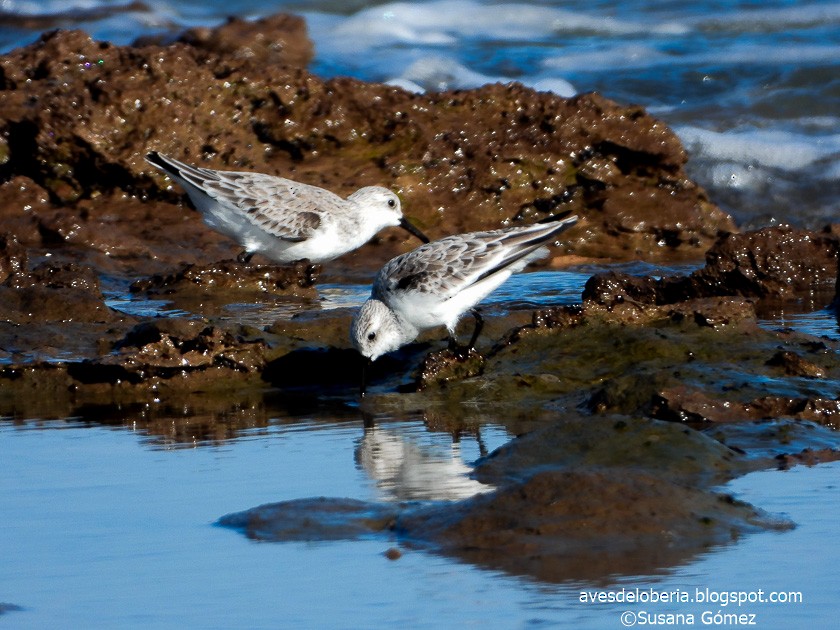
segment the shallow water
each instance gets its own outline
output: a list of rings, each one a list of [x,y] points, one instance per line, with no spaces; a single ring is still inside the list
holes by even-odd
[[[464,490],[466,464],[482,450],[473,437],[454,443],[449,436],[428,433],[419,420],[387,422],[375,428],[388,436],[377,467],[360,455],[371,435],[360,420],[278,418],[270,426],[223,443],[171,449],[138,431],[87,425],[81,421],[0,422],[3,463],[0,504],[4,505],[0,541],[0,600],[21,607],[2,616],[8,628],[67,627],[367,627],[533,627],[556,625],[587,628],[618,627],[622,610],[700,614],[703,610],[757,613],[760,627],[826,627],[835,612],[835,583],[810,577],[832,575],[840,556],[832,541],[840,511],[836,498],[839,464],[747,475],[727,486],[736,496],[796,521],[796,530],[753,534],[733,545],[711,550],[691,564],[656,575],[617,580],[611,585],[566,584],[548,585],[477,568],[410,548],[397,560],[387,560],[383,540],[305,543],[257,543],[212,523],[223,514],[269,502],[322,495],[372,500],[450,498]],[[708,606],[694,603],[660,604],[581,604],[580,591],[623,588],[664,591],[727,590],[802,591],[803,604]],[[509,438],[504,430],[491,423],[482,427],[483,448],[494,448]],[[398,459],[403,471],[392,475],[387,452],[398,448],[415,455]]]

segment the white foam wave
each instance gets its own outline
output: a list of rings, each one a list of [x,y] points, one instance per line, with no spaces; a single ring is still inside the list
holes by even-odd
[[[543,68],[566,72],[586,70],[594,71],[671,66],[677,65],[687,68],[702,66],[730,66],[743,67],[748,65],[806,63],[835,63],[840,56],[840,46],[828,44],[788,45],[741,44],[722,47],[712,51],[681,54],[659,50],[657,41],[629,44],[621,46],[612,46],[590,51],[571,53],[545,58],[542,63]]]
[[[750,186],[763,177],[762,169],[771,169],[786,171],[797,171],[808,170],[811,177],[829,179],[835,177],[840,159],[840,134],[812,137],[793,132],[771,129],[743,129],[720,132],[688,126],[675,129],[689,152],[699,158],[728,165],[715,178],[721,185]],[[734,171],[728,172],[734,165],[738,165]]]
[[[645,34],[680,34],[687,31],[687,27],[677,22],[667,22],[656,24],[628,21],[606,16],[570,11],[552,7],[520,3],[486,4],[470,0],[439,0],[431,2],[401,2],[384,4],[364,9],[339,22],[330,34],[330,46],[358,50],[365,47],[378,48],[396,43],[411,44],[452,45],[465,39],[480,40],[492,39],[504,41],[529,40],[549,38],[559,34],[587,32],[612,35]]]
[[[765,9],[763,8],[748,10],[727,12],[724,16],[718,16],[713,14],[686,21],[699,30],[732,31],[780,31],[795,28],[820,27],[840,22],[840,4],[806,5],[797,1],[796,6]]]
[[[485,75],[471,70],[456,61],[440,56],[422,57],[413,63],[398,77],[390,79],[387,83],[415,92],[440,91],[455,89],[468,89],[491,83],[506,83],[512,81],[511,77]],[[539,79],[525,78],[522,83],[539,91],[549,91],[562,96],[571,96],[575,94],[575,89],[571,84],[561,78],[543,78]]]

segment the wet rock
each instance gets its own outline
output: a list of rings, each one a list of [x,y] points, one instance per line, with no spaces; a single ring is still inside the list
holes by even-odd
[[[476,462],[474,477],[484,483],[499,484],[512,480],[523,480],[542,470],[551,469],[575,470],[596,468],[602,470],[610,468],[630,469],[666,476],[670,481],[695,486],[709,486],[743,473],[747,469],[740,455],[716,441],[692,429],[653,420],[618,416],[594,417],[578,417],[572,416],[512,440]]]
[[[738,295],[761,297],[771,296],[788,297],[801,292],[836,282],[839,243],[837,238],[823,233],[798,229],[787,226],[779,226],[745,233],[728,235],[719,240],[706,255],[706,266],[701,273],[705,285],[715,291],[725,290]]]
[[[651,410],[652,416],[665,420],[698,424],[744,422],[768,418],[781,418],[785,417],[811,421],[833,427],[840,427],[840,400],[813,398],[778,396],[765,396],[746,402],[724,400],[699,390],[680,385],[662,391],[655,396]]]
[[[608,272],[595,275],[587,282],[583,295],[584,300],[612,307],[625,302],[654,305],[671,304],[689,299],[716,296],[728,296],[791,298],[803,292],[824,288],[836,282],[839,242],[832,234],[781,226],[738,234],[726,234],[706,253],[706,266],[688,276],[675,276],[656,279],[649,277],[642,278],[615,272]]]
[[[0,319],[17,324],[31,324],[47,322],[83,322],[92,323],[113,321],[118,317],[104,302],[104,298],[100,290],[98,278],[90,267],[69,263],[59,266],[43,262],[30,272],[14,273],[9,275],[0,287]],[[12,266],[20,266],[22,254],[19,249]]]
[[[800,376],[810,378],[821,378],[826,376],[826,370],[818,365],[805,359],[798,354],[792,351],[779,351],[767,361],[767,365],[781,367],[786,375],[795,376]]]
[[[840,457],[840,435],[837,430],[837,422],[833,425],[823,425],[803,419],[769,417],[761,420],[718,424],[703,430],[704,433],[739,453],[754,466],[766,469],[791,466],[798,462],[834,461]]]
[[[431,386],[441,386],[451,380],[460,380],[481,374],[485,363],[485,358],[472,348],[463,353],[446,349],[430,353],[425,357],[418,373],[417,380],[417,389],[421,391]]]
[[[27,253],[25,248],[21,246],[14,235],[6,234],[0,234],[0,283],[4,283],[10,275],[24,273],[27,267]]]
[[[222,59],[227,64],[245,61],[253,68],[258,68],[268,65],[285,65],[303,68],[308,65],[314,55],[312,44],[307,35],[305,22],[301,17],[285,14],[277,14],[254,21],[248,21],[231,16],[226,23],[216,28],[199,27],[188,30],[178,38],[178,41],[209,53],[208,60],[218,62]]]
[[[197,320],[177,318],[151,320],[137,325],[117,344],[112,354],[68,365],[69,374],[82,384],[125,382],[137,384],[152,379],[186,378],[190,373],[211,370],[218,371],[217,379],[232,378],[237,374],[257,373],[265,367],[267,360],[267,345],[261,341],[248,341],[229,332]]]
[[[484,566],[555,582],[570,579],[598,579],[619,574],[644,574],[683,562],[714,545],[730,543],[744,533],[790,527],[791,523],[765,515],[751,506],[728,497],[687,487],[657,475],[636,470],[608,471],[588,470],[554,470],[539,472],[525,481],[455,504],[402,513],[396,522],[397,533],[413,542],[427,542],[434,550]]]
[[[264,541],[309,541],[342,540],[370,537],[375,533],[383,532],[391,526],[398,510],[395,505],[379,504],[347,499],[313,498],[264,505],[243,512],[226,515],[218,520],[217,525],[239,530],[252,539]]]
[[[38,219],[39,212],[49,207],[49,196],[46,191],[29,178],[22,176],[16,176],[0,184],[0,218],[8,235],[15,238],[22,244],[32,247],[40,246],[43,240],[41,226]],[[2,139],[0,139],[0,153],[2,153]],[[0,174],[4,167],[0,164]]]
[[[267,293],[291,295],[299,297],[314,297],[318,294],[313,288],[321,266],[300,262],[285,266],[267,265],[245,265],[233,260],[224,260],[208,265],[191,264],[172,274],[158,274],[150,278],[136,281],[131,286],[131,291],[136,293],[145,292],[154,295],[167,295],[192,289],[199,289],[205,292],[223,291],[229,296],[230,291],[241,291],[255,293]]]
[[[756,322],[756,314],[755,305],[752,301],[739,298],[718,297],[694,299],[672,305],[667,308],[668,316],[675,322],[687,321],[692,322],[698,326],[719,329],[744,323],[748,324]]]

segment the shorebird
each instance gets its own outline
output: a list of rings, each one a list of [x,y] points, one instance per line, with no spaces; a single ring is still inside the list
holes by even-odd
[[[466,351],[473,349],[481,330],[484,320],[474,307],[514,273],[522,270],[527,264],[546,255],[548,242],[577,221],[577,215],[526,226],[454,235],[423,245],[386,263],[375,278],[370,297],[358,310],[351,325],[351,343],[370,362],[413,341],[421,331],[444,325],[449,333],[449,349],[458,350],[454,329],[462,315],[469,311],[475,319],[475,327]]]
[[[328,261],[360,247],[386,226],[401,226],[426,244],[430,240],[403,217],[399,197],[387,188],[375,186],[361,188],[344,199],[326,189],[262,173],[222,171],[192,166],[157,152],[146,155],[147,161],[164,172],[184,189],[209,226],[241,244],[245,249],[239,256],[240,262],[248,262],[257,252],[280,264],[306,259],[313,263]]]

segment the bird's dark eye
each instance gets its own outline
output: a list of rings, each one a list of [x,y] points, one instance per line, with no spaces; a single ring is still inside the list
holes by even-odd
[[[367,335],[367,339],[371,341],[373,341],[376,337],[376,332],[371,332]]]
[[[396,202],[395,200],[391,198],[392,199],[388,199],[387,203],[389,207],[393,208],[396,206]]]

